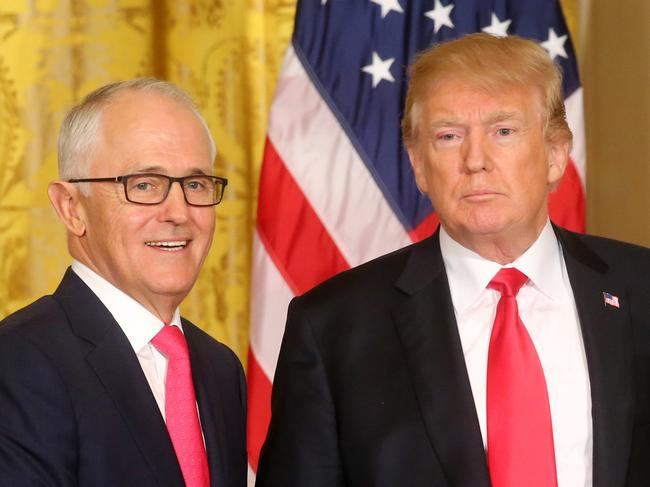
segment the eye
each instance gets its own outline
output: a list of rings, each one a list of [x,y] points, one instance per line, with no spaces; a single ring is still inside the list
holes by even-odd
[[[152,187],[151,183],[145,182],[140,182],[135,185],[135,189],[139,190],[140,191],[145,191],[151,188]]]
[[[210,189],[211,180],[207,178],[203,178],[197,177],[199,178],[193,178],[185,181],[185,188],[191,191],[196,192],[201,192]]]
[[[159,185],[158,181],[154,178],[148,177],[139,177],[133,178],[130,182],[130,190],[138,192],[149,192],[155,190]]]
[[[501,128],[497,129],[497,134],[500,136],[506,136],[514,134],[514,129],[510,128]]]
[[[446,141],[452,141],[456,139],[457,137],[457,135],[453,133],[444,133],[440,135],[437,137],[441,140]]]

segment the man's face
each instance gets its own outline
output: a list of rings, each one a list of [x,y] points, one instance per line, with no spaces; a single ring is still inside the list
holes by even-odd
[[[547,219],[547,197],[549,186],[560,181],[568,155],[568,143],[546,143],[544,136],[540,95],[532,89],[512,86],[497,93],[487,92],[452,78],[446,78],[427,89],[416,108],[417,136],[409,151],[418,187],[429,196],[444,228],[457,241],[468,248],[475,249],[485,241],[499,241],[504,238],[533,243]]]
[[[174,182],[165,201],[158,205],[139,205],[126,201],[122,184],[90,183],[90,193],[88,197],[81,196],[81,209],[85,222],[85,233],[80,239],[82,251],[93,269],[116,286],[155,313],[160,309],[159,302],[179,304],[193,285],[211,244],[215,221],[214,207],[192,207],[185,202],[180,185]],[[101,118],[100,141],[93,157],[87,177],[111,177],[142,172],[149,172],[178,177],[195,174],[212,174],[212,164],[209,143],[203,127],[188,109],[158,94],[137,92],[124,92],[105,109]]]

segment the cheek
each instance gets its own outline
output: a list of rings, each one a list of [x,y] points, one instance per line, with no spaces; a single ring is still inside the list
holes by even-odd
[[[116,244],[120,244],[124,237],[123,234],[132,231],[129,226],[122,208],[108,205],[96,209],[89,217],[88,227],[89,233],[98,244],[104,246],[108,246],[110,251],[112,246]]]
[[[541,160],[533,167],[528,166],[521,169],[515,177],[510,178],[509,186],[511,191],[519,193],[520,199],[536,205],[538,201],[544,198],[548,192],[549,188],[549,168],[545,160]]]
[[[149,223],[156,220],[151,215],[147,215],[145,212],[131,211],[116,211],[111,219],[109,232],[107,238],[109,245],[113,245],[117,248],[121,249],[125,253],[124,260],[138,259],[137,254],[145,249],[144,242],[148,236],[155,235],[154,231],[149,233],[146,229],[154,227]]]
[[[124,212],[115,216],[113,223],[116,229],[118,228],[123,229],[124,237],[129,240],[132,241],[138,238],[150,222],[155,222],[155,217],[144,212]]]
[[[214,208],[210,207],[211,208],[197,208],[193,216],[193,219],[200,237],[208,242],[211,242],[215,228],[215,219]]]
[[[426,169],[423,164],[424,159],[422,158],[420,153],[418,149],[413,147],[408,149],[409,160],[410,160],[414,178],[417,186],[420,191],[424,193],[427,192]]]
[[[453,166],[445,157],[438,154],[434,156],[430,151],[422,151],[418,160],[418,164],[414,168],[415,176],[418,187],[421,191],[430,195],[439,193],[448,190],[448,183],[453,176],[450,170]]]
[[[425,194],[428,193],[429,185],[427,179],[426,173],[420,169],[416,172],[415,173],[415,179],[416,185],[420,192]]]
[[[454,164],[450,161],[443,161],[436,165],[432,165],[429,170],[428,176],[429,188],[429,193],[435,195],[439,198],[445,198],[452,193],[453,193],[458,184],[462,182],[462,176],[457,173],[454,169]]]

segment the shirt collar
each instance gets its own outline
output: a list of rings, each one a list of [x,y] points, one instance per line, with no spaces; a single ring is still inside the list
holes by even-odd
[[[562,300],[565,281],[562,274],[566,272],[560,245],[553,230],[551,223],[548,221],[537,239],[528,250],[512,263],[504,266],[484,258],[453,240],[444,229],[440,227],[440,247],[448,278],[453,305],[457,312],[462,312],[469,308],[478,298],[501,267],[515,267],[528,276],[532,285],[552,300]]]
[[[165,324],[157,317],[138,302],[106,280],[91,269],[77,260],[73,260],[72,269],[93,292],[100,300],[112,315],[122,329],[134,350],[137,353],[152,340]],[[177,326],[182,330],[179,308],[176,308],[170,324]]]
[[[515,267],[528,276],[532,284],[541,292],[552,300],[562,300],[567,294],[565,290],[565,279],[566,269],[560,244],[553,230],[551,223],[547,221],[546,225],[538,238],[526,252],[507,267]]]

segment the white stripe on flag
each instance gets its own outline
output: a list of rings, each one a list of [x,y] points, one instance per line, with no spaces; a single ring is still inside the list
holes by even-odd
[[[258,364],[268,378],[272,382],[283,335],[288,303],[293,297],[293,293],[271,259],[259,238],[256,230],[253,239],[253,255],[251,289],[251,324],[250,346]]]

